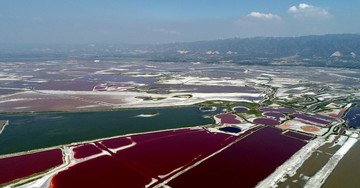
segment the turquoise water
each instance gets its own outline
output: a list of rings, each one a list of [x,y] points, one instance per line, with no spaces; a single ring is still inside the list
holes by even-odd
[[[159,130],[185,127],[213,123],[212,119],[202,117],[220,113],[223,108],[219,108],[213,112],[201,112],[198,107],[183,107],[181,108],[164,108],[150,109],[128,110],[111,111],[89,112],[57,113],[11,114],[0,114],[0,119],[9,120],[9,124],[0,136],[0,155],[42,148],[71,143],[126,134]],[[147,118],[135,116],[142,114],[148,114],[151,113],[160,113],[156,116]]]

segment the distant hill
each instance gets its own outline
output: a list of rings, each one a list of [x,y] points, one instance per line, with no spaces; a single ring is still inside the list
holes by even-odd
[[[360,34],[330,34],[328,35],[319,35],[295,37],[266,37],[244,38],[236,38],[220,40],[205,41],[151,45],[90,44],[84,45],[27,45],[14,46],[8,45],[0,45],[0,57],[4,60],[10,60],[16,57],[23,60],[34,57],[61,59],[65,56],[71,58],[94,58],[98,59],[105,58],[142,58],[146,60],[157,61],[188,62],[208,62],[213,63],[220,62],[228,62],[240,64],[261,65],[290,65],[339,67],[360,68]]]
[[[187,51],[187,54],[204,54],[209,51],[217,51],[221,54],[232,54],[236,53],[241,56],[273,57],[283,57],[297,55],[304,57],[330,57],[334,52],[338,51],[345,56],[349,56],[350,58],[352,52],[360,55],[360,34],[333,34],[331,35],[312,36],[292,37],[267,37],[245,38],[244,39],[238,38],[209,41],[204,41],[185,43],[179,43],[149,46],[151,49],[147,50],[155,52],[172,53],[180,51]]]
[[[156,61],[194,61],[217,62],[215,61],[255,64],[300,64],[305,64],[317,66],[344,66],[344,64],[336,65],[336,63],[346,63],[346,67],[358,68],[360,64],[360,34],[332,34],[330,35],[309,36],[295,37],[272,37],[240,38],[227,39],[223,40],[205,41],[182,43],[177,43],[158,45],[152,45],[136,49],[140,52],[137,56],[148,57]]]

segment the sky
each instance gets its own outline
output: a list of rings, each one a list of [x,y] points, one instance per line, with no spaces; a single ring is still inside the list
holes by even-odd
[[[346,0],[312,0],[306,1],[282,0],[168,0],[62,0],[0,0],[0,44],[85,44],[89,43],[120,44],[152,44],[222,39],[238,37],[242,38],[262,36],[280,37],[345,33],[360,33],[360,1]]]

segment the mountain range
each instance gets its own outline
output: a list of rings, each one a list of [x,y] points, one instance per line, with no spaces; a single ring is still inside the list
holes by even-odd
[[[235,38],[219,40],[161,44],[143,45],[105,44],[69,45],[18,45],[0,45],[0,56],[3,58],[18,56],[24,58],[34,56],[46,56],[60,58],[64,56],[70,57],[103,58],[142,58],[147,60],[156,61],[189,62],[207,62],[211,63],[222,62],[227,62],[241,64],[268,65],[295,65],[318,66],[360,68],[360,34],[329,34],[327,35],[318,35],[295,37],[266,37],[244,38]]]

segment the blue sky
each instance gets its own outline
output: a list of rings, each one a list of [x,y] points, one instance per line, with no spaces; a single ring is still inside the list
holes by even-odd
[[[57,43],[69,44],[104,43],[158,43],[181,42],[220,39],[238,37],[273,36],[295,36],[340,33],[360,33],[360,28],[358,18],[360,18],[360,1],[338,0],[287,1],[281,0],[227,0],[183,0],[179,1],[165,0],[104,0],[100,1],[86,0],[59,1],[29,0],[1,0],[0,5],[0,43],[13,43],[17,44],[28,43],[52,44]]]

